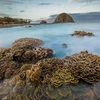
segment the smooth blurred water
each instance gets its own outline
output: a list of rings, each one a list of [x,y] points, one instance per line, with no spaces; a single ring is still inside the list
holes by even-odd
[[[40,25],[29,27],[24,26],[22,27],[5,28],[1,28],[0,31],[0,47],[10,47],[13,41],[20,38],[29,37],[38,38],[44,41],[46,43],[42,46],[44,47],[53,49],[56,53],[54,57],[58,57],[60,58],[64,57],[68,55],[71,55],[75,53],[79,53],[79,52],[84,50],[88,50],[89,53],[92,53],[100,55],[100,23],[98,22],[91,22],[87,23],[78,23],[56,24]],[[75,36],[75,37],[70,35],[75,31],[77,31],[78,30],[82,30],[87,32],[91,32],[96,36],[92,37],[84,37],[80,38]],[[64,43],[65,43],[69,46],[67,48],[63,48],[62,45]]]

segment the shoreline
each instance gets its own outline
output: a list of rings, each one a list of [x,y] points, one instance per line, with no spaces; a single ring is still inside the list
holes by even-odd
[[[21,24],[0,24],[0,28],[8,28],[21,26],[27,26],[28,24],[29,27],[39,25],[44,25],[57,24],[63,24],[61,23],[48,23],[44,24],[36,23],[25,23]]]
[[[0,28],[7,28],[20,26],[25,26],[29,25],[29,26],[33,25],[37,25],[37,24],[25,23],[21,24],[6,24],[0,25]]]

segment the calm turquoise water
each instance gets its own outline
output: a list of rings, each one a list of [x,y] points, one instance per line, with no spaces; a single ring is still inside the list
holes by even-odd
[[[100,55],[100,23],[98,22],[93,22],[89,23],[78,23],[62,24],[58,24],[42,25],[35,26],[29,27],[24,26],[24,27],[5,28],[0,29],[0,47],[10,47],[13,41],[20,38],[29,37],[37,38],[41,39],[46,43],[42,46],[44,47],[53,49],[56,52],[55,57],[57,57],[61,58],[67,55],[71,55],[75,53],[78,53],[83,50],[88,50],[90,54],[91,53],[92,53]],[[94,32],[92,33],[96,36],[92,37],[85,37],[81,38],[77,37],[73,37],[69,34],[73,34],[72,33],[77,30],[82,30],[88,32]],[[63,48],[61,44],[63,43],[65,43],[69,46],[67,48]]]

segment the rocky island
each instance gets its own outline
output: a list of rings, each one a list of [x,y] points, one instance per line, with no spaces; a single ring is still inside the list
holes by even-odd
[[[48,23],[44,20],[43,20],[39,23],[42,24],[46,24]]]
[[[62,13],[58,15],[53,23],[67,23],[74,22],[73,18],[68,14],[66,13]]]

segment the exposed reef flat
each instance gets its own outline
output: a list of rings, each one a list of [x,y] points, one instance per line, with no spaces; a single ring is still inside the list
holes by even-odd
[[[87,36],[94,36],[94,34],[90,32],[80,31],[76,31],[72,34],[70,35],[72,36],[76,36],[80,37]]]

